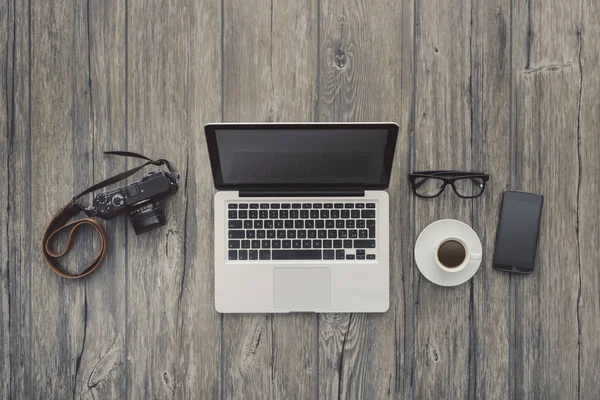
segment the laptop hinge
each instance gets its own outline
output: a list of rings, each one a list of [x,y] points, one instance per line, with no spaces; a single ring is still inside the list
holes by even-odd
[[[243,189],[239,190],[239,196],[242,197],[364,197],[365,191],[361,189],[353,189],[346,188],[342,189],[306,189],[302,190],[296,189]]]

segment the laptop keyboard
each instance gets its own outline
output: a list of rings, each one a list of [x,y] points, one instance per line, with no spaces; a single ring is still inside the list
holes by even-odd
[[[228,260],[243,260],[376,260],[376,202],[312,202],[308,203],[294,202],[270,203],[264,202],[228,202],[227,207],[228,247]]]

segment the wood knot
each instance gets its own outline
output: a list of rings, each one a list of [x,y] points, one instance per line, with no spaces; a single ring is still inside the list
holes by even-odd
[[[340,49],[336,52],[334,59],[335,64],[337,68],[341,70],[345,68],[347,64],[347,57],[345,53]]]
[[[434,52],[437,53],[439,52],[439,49],[436,47],[434,47]]]

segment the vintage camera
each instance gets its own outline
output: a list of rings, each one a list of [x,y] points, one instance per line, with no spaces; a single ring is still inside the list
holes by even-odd
[[[98,194],[93,201],[97,216],[106,220],[111,219],[124,212],[128,211],[129,219],[137,235],[165,225],[166,219],[162,205],[162,200],[166,197],[175,193],[179,187],[180,174],[176,172],[166,172],[159,170],[151,172],[139,181],[111,192]]]

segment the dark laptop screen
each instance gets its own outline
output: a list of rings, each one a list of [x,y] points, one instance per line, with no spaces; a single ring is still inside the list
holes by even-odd
[[[246,127],[226,126],[214,131],[222,185],[227,187],[264,186],[332,185],[337,186],[387,186],[389,177],[385,167],[386,155],[390,133],[386,126],[363,128],[350,127],[324,128],[313,127],[301,128],[282,128],[254,129]]]

